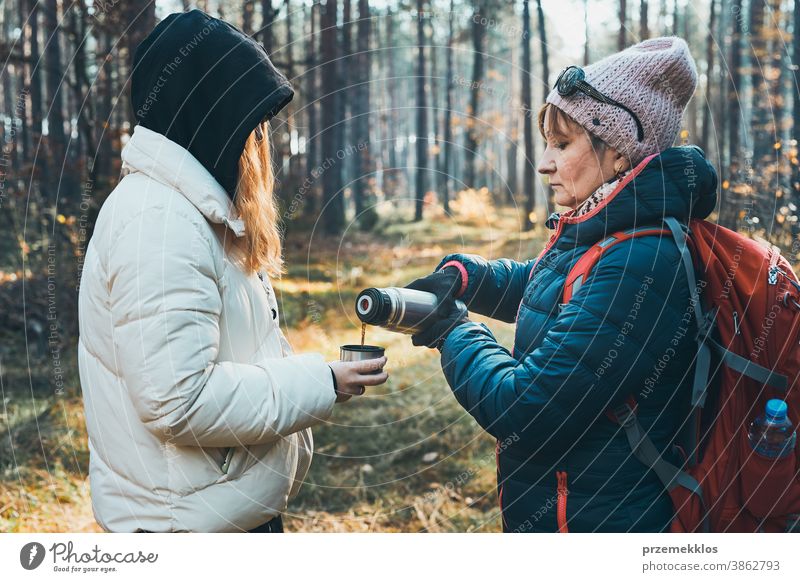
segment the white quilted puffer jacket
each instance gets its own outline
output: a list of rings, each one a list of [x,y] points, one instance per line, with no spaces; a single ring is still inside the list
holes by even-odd
[[[79,294],[79,368],[89,437],[91,493],[95,518],[106,531],[240,531],[254,528],[284,511],[310,467],[313,444],[309,427],[330,417],[335,400],[331,371],[321,354],[294,355],[279,327],[276,298],[268,278],[243,273],[239,247],[231,244],[245,227],[224,189],[188,151],[162,135],[138,125],[122,153],[124,177],[103,204],[86,253]]]

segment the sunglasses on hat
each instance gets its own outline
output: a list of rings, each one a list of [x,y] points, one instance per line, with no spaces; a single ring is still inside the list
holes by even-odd
[[[631,115],[637,126],[637,137],[639,142],[642,142],[644,138],[644,133],[642,125],[635,113],[623,104],[604,94],[593,87],[589,83],[585,81],[585,71],[580,67],[572,65],[568,67],[561,72],[555,84],[555,88],[562,97],[568,97],[580,92],[602,103],[608,104],[622,109]]]

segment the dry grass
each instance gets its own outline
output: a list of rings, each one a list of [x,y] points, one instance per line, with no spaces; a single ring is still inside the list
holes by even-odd
[[[82,403],[80,397],[57,398],[50,402],[43,400],[35,401],[46,408],[35,405],[24,411],[6,393],[8,415],[17,420],[13,424],[2,426],[5,439],[0,447],[0,457],[3,461],[0,483],[0,532],[86,532],[101,531],[92,514],[88,476],[88,447]]]

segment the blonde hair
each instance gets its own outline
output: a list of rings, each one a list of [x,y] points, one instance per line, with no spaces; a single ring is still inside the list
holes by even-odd
[[[236,241],[245,249],[245,269],[249,274],[262,269],[271,277],[279,277],[284,271],[283,265],[281,235],[278,214],[277,202],[274,195],[275,178],[271,158],[268,122],[264,121],[248,137],[239,161],[239,177],[234,203],[244,223],[245,231],[241,241]]]

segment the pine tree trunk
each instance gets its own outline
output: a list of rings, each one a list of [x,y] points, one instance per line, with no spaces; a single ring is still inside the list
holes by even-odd
[[[699,136],[698,123],[698,101],[696,97],[692,97],[687,105],[688,113],[688,123],[689,141],[696,142]],[[690,7],[685,5],[684,9],[683,28],[683,32],[682,36],[689,46],[693,46],[693,42],[692,38],[690,25],[692,20],[689,13]]]
[[[512,113],[506,115],[506,135],[504,142],[506,157],[506,172],[505,181],[501,183],[501,189],[505,191],[506,197],[506,202],[513,206],[516,202],[516,194],[518,189],[517,176],[517,168],[519,128],[519,117],[516,113],[516,107],[511,107]],[[516,46],[511,45],[509,59],[510,65],[509,69],[510,101],[509,105],[517,103],[513,97],[517,90],[518,78],[516,74],[518,67]]]
[[[727,58],[721,58],[719,63],[716,84],[717,91],[715,107],[715,119],[718,124],[714,134],[716,137],[715,144],[716,159],[718,164],[719,180],[722,185],[727,178],[728,164],[727,156],[728,130],[728,93],[727,89],[728,79]],[[716,30],[711,32],[720,40],[716,51],[721,55],[727,55],[730,42],[730,33],[728,21],[730,17],[730,9],[729,0],[719,0],[719,6]]]
[[[705,102],[703,112],[703,116],[702,133],[700,137],[700,142],[701,146],[708,155],[709,151],[709,141],[712,122],[712,108],[713,96],[712,92],[715,51],[714,41],[715,37],[716,11],[716,0],[710,0],[709,15],[709,33],[706,46],[706,79]]]
[[[30,31],[30,60],[28,66],[29,72],[28,77],[30,85],[31,119],[32,133],[31,137],[34,148],[38,148],[42,133],[43,117],[42,79],[43,64],[39,47],[39,15],[40,9],[38,0],[28,0]]]
[[[550,90],[549,79],[550,79],[549,66],[549,56],[545,20],[541,0],[537,0],[537,15],[541,54],[542,76],[542,85],[543,93],[541,102],[544,103]],[[548,184],[545,189],[548,205],[548,211],[551,212],[555,210],[555,193]],[[531,111],[532,116],[536,115]]]
[[[358,0],[359,18],[357,24],[357,53],[355,65],[357,80],[354,103],[354,112],[356,136],[356,179],[354,183],[354,194],[356,205],[356,214],[359,219],[359,224],[370,229],[374,222],[375,214],[372,186],[374,182],[374,165],[370,145],[370,108],[370,73],[371,61],[370,42],[371,20],[368,0]]]
[[[676,36],[679,35],[679,19],[678,0],[673,0],[672,13],[673,17],[672,22],[672,34]]]
[[[430,129],[429,132],[433,137],[434,151],[429,151],[429,160],[431,172],[429,187],[436,191],[438,200],[439,190],[440,170],[442,163],[442,157],[440,151],[440,120],[437,113],[440,109],[440,78],[437,45],[435,30],[432,22],[433,18],[427,18],[425,35],[428,40],[428,55],[430,66],[428,74],[429,92],[428,123]]]
[[[478,143],[478,134],[480,107],[480,93],[483,81],[485,66],[485,36],[486,28],[481,22],[481,18],[486,18],[482,3],[478,2],[475,6],[473,14],[471,30],[473,56],[472,79],[470,98],[470,104],[467,112],[466,133],[464,155],[464,164],[465,182],[467,187],[478,188],[476,163]]]
[[[0,143],[2,147],[0,151],[0,174],[4,180],[0,184],[5,185],[8,169],[18,167],[18,146],[19,136],[18,132],[19,116],[16,96],[18,92],[15,87],[17,81],[15,73],[16,65],[6,62],[0,73],[2,80],[0,90],[2,94],[3,122],[0,128]],[[10,8],[6,4],[3,8],[2,35],[10,37],[10,29],[13,24],[10,18]],[[10,117],[10,128],[6,124],[6,116]],[[0,189],[0,202],[2,202],[4,192]]]
[[[774,159],[772,147],[773,140],[771,87],[766,78],[770,73],[771,65],[767,42],[767,38],[771,31],[766,23],[764,0],[750,2],[750,29],[749,42],[751,49],[750,83],[752,88],[751,113],[748,133],[752,134],[751,166],[759,169],[759,173],[762,177],[772,170]],[[757,187],[750,189],[756,203],[755,211],[763,222],[774,213],[769,203],[775,188],[772,183],[768,193]]]
[[[75,0],[71,10],[71,22],[75,37],[75,42],[73,59],[75,76],[75,81],[73,85],[73,94],[76,105],[75,114],[77,118],[80,138],[83,142],[82,147],[93,157],[96,150],[95,133],[94,129],[95,119],[95,103],[91,96],[91,83],[88,77],[87,67],[86,46],[87,37],[86,30],[86,20],[90,17],[87,10],[86,0]],[[92,181],[96,178],[93,168],[87,168],[91,173]]]
[[[112,120],[112,101],[114,94],[112,71],[114,65],[113,54],[113,42],[110,32],[103,30],[99,33],[97,58],[98,64],[97,96],[98,106],[98,122],[95,127],[96,134],[95,141],[98,145],[97,160],[95,165],[98,178],[104,181],[104,185],[111,179],[112,158],[115,156],[113,130],[111,126]]]
[[[445,105],[443,129],[443,144],[444,150],[442,178],[442,202],[445,213],[450,214],[450,174],[452,167],[452,146],[453,142],[452,129],[453,85],[453,61],[454,39],[454,0],[450,0],[448,41],[447,46],[446,73]]]
[[[384,175],[384,191],[387,196],[392,197],[396,194],[398,179],[398,167],[397,152],[395,146],[395,139],[399,134],[399,115],[397,110],[399,101],[397,94],[398,86],[396,79],[397,73],[395,59],[394,15],[389,8],[386,18],[386,46],[390,48],[385,52],[387,63],[388,78],[386,91],[388,110],[387,136],[389,140],[388,155],[388,171]]]
[[[537,12],[538,30],[540,42],[542,74],[542,81],[543,95],[542,102],[544,102],[546,97],[550,90],[549,54],[546,29],[546,22],[541,0],[537,0]]]
[[[278,186],[278,194],[288,209],[295,192],[298,179],[299,169],[298,133],[296,127],[295,110],[298,102],[292,99],[280,113],[285,120],[285,124],[282,131],[289,135],[289,141],[285,144],[283,153],[284,159],[288,160],[288,174],[285,181],[281,181]],[[294,83],[294,55],[292,7],[289,0],[284,0],[286,11],[285,25],[286,29],[286,43],[281,52],[285,55],[286,68],[283,72],[289,81]]]
[[[648,17],[648,10],[649,8],[647,0],[641,0],[640,5],[640,37],[642,40],[649,39],[650,35]]]
[[[740,162],[742,154],[740,143],[740,129],[743,112],[741,108],[740,93],[742,89],[741,84],[742,49],[741,44],[743,14],[742,9],[742,0],[733,0],[731,11],[732,32],[729,61],[730,65],[729,83],[727,87],[728,97],[729,114],[726,119],[728,126],[728,177],[728,188],[723,188],[722,192],[723,198],[720,214],[720,223],[729,228],[736,228],[737,218],[739,210],[738,197],[733,188],[739,177]]]
[[[583,57],[583,67],[590,65],[590,47],[589,43],[590,35],[589,12],[589,0],[583,0],[584,29],[585,37]]]
[[[44,24],[47,41],[45,45],[45,78],[48,130],[48,141],[52,171],[48,175],[54,191],[58,186],[61,176],[62,168],[66,162],[66,139],[63,95],[61,91],[62,81],[64,72],[61,59],[61,34],[59,23],[58,0],[47,0],[43,7]]]
[[[521,80],[521,99],[524,116],[523,121],[524,145],[525,155],[523,173],[523,187],[525,194],[525,216],[523,221],[526,230],[532,229],[533,225],[531,219],[536,207],[536,189],[534,180],[535,156],[533,137],[532,85],[531,32],[531,22],[529,6],[529,0],[523,0],[523,23],[522,46]]]
[[[21,32],[19,41],[22,60],[14,69],[18,74],[18,100],[14,117],[19,119],[20,145],[20,166],[26,166],[31,156],[31,145],[30,128],[28,120],[27,104],[29,96],[28,71],[30,55],[28,53],[28,29],[26,21],[28,17],[26,6],[27,0],[17,0],[17,9],[19,17],[17,24]]]
[[[138,46],[155,27],[155,3],[150,0],[127,0],[123,5],[125,10],[124,14],[125,38],[123,45],[126,49],[127,57],[124,62],[125,74],[124,78],[129,85],[130,77],[128,72],[132,71],[135,51]],[[128,119],[131,129],[136,125],[136,120],[131,109],[129,101],[130,90],[128,85],[124,92],[124,116]],[[123,67],[123,61],[118,61],[121,68]],[[119,102],[115,107],[120,107]],[[121,69],[118,73],[122,73]]]
[[[306,70],[303,78],[305,91],[306,111],[308,130],[306,152],[306,165],[305,180],[307,185],[303,185],[304,199],[304,215],[312,218],[317,212],[317,200],[319,189],[316,172],[319,162],[319,157],[318,153],[320,136],[318,134],[318,102],[319,90],[318,83],[317,50],[318,44],[317,21],[320,8],[319,0],[314,0],[310,8],[310,31],[306,45]]]
[[[242,9],[242,31],[248,35],[253,35],[253,17],[255,8],[254,4],[254,0],[243,0]]]
[[[416,6],[418,15],[417,22],[417,79],[416,86],[417,90],[416,107],[416,184],[415,212],[414,221],[420,221],[423,217],[423,208],[427,182],[428,165],[427,122],[427,107],[425,85],[426,77],[425,56],[424,9],[424,0],[417,0]]]
[[[261,4],[262,8],[262,18],[261,41],[268,55],[271,55],[273,51],[273,32],[272,27],[278,11],[280,9],[273,9],[272,4],[272,0],[262,0]]]
[[[338,68],[337,7],[337,0],[328,0],[322,8],[321,25],[322,79],[322,97],[321,102],[322,124],[322,137],[321,166],[323,174],[323,208],[321,209],[324,229],[327,234],[334,235],[343,232],[345,222],[344,203],[342,189],[341,164],[337,154],[341,146],[341,135],[336,126],[341,121],[339,97],[340,80]]]

